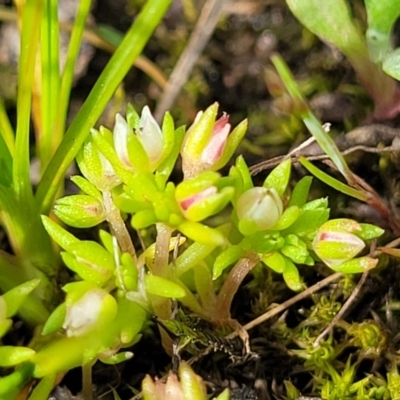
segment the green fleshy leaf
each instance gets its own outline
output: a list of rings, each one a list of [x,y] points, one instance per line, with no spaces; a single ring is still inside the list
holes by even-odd
[[[296,221],[301,213],[301,211],[298,206],[291,206],[284,211],[278,222],[273,228],[273,230],[278,230],[278,231],[287,229],[290,226]]]
[[[103,127],[100,127],[100,132],[93,129],[91,131],[91,137],[96,146],[104,157],[105,157],[112,166],[118,176],[124,183],[128,182],[132,174],[132,171],[128,171],[124,165],[118,157],[114,149],[113,144],[105,137],[112,133],[109,130]]]
[[[357,232],[361,232],[362,230],[361,225],[356,221],[352,219],[346,218],[338,218],[336,219],[331,219],[325,223],[324,224],[321,228],[325,231],[337,232],[342,233],[348,233],[357,234]]]
[[[145,310],[136,303],[129,300],[125,298],[119,298],[118,301],[118,312],[115,320],[115,324],[119,326],[118,330],[120,337],[121,342],[125,345],[131,343],[140,332],[146,320],[147,314]]]
[[[184,221],[177,227],[184,235],[197,242],[202,244],[219,246],[224,245],[226,240],[224,236],[221,232],[217,230],[197,222],[188,221]]]
[[[127,136],[127,144],[126,144],[130,162],[133,166],[136,171],[142,172],[146,172],[150,170],[150,161],[146,151],[138,138],[135,134],[131,134]]]
[[[385,231],[382,229],[374,225],[370,224],[360,223],[361,231],[355,232],[354,233],[359,237],[364,240],[370,240],[381,236]]]
[[[73,244],[80,242],[77,238],[68,232],[55,222],[50,219],[49,217],[42,215],[41,218],[44,226],[47,232],[56,243],[62,248],[67,251],[71,251]]]
[[[131,222],[132,227],[138,230],[143,229],[155,224],[157,222],[158,222],[154,212],[153,210],[144,210],[138,212],[132,217]]]
[[[398,48],[393,51],[389,53],[384,57],[382,65],[382,68],[385,73],[397,80],[400,80],[400,48]]]
[[[274,251],[276,252],[261,255],[260,257],[263,263],[267,266],[273,270],[278,273],[283,273],[285,269],[286,264],[285,257],[280,254],[281,253]]]
[[[256,221],[248,219],[240,219],[238,225],[239,230],[243,235],[248,236],[258,233],[259,230]]]
[[[307,210],[303,211],[299,217],[284,233],[291,233],[295,234],[300,237],[305,238],[312,240],[315,235],[315,233],[320,226],[328,220],[329,216],[329,209],[319,209],[315,210]]]
[[[159,201],[153,203],[153,205],[155,217],[158,223],[159,222],[168,223],[171,215],[171,211],[166,203],[165,198],[164,199],[160,199]]]
[[[296,205],[300,207],[304,205],[307,201],[308,196],[310,188],[313,178],[310,176],[305,176],[296,184],[291,195],[290,201],[288,206],[290,207],[291,206]]]
[[[193,160],[199,159],[203,150],[209,141],[212,134],[218,110],[218,104],[214,103],[205,110],[201,116],[188,130],[186,134],[184,143],[182,149],[182,156],[187,157]]]
[[[231,159],[238,147],[241,141],[246,133],[248,127],[248,123],[247,118],[238,124],[235,128],[229,135],[227,139],[227,142],[224,149],[222,154],[218,160],[213,166],[213,170],[216,171],[220,169],[226,165]]]
[[[217,279],[227,267],[233,264],[243,256],[244,252],[241,246],[237,245],[232,245],[219,254],[215,260],[213,268],[213,280]]]
[[[104,247],[110,254],[114,254],[114,244],[113,237],[110,233],[106,231],[101,229],[99,232],[99,234],[100,240]]]
[[[210,245],[211,244],[197,243],[195,242],[188,247],[175,261],[175,271],[178,277],[179,276],[193,268],[201,262],[218,246],[214,244]]]
[[[98,287],[95,283],[87,281],[79,281],[77,282],[72,282],[67,284],[62,287],[62,290],[68,294],[66,301],[67,306],[69,306],[76,301],[81,297],[87,292]]]
[[[102,196],[100,191],[96,188],[96,186],[83,177],[81,176],[73,176],[69,179],[73,182],[81,189],[81,191],[88,195],[95,197],[96,199],[100,201],[102,200]]]
[[[231,187],[226,187],[219,192],[206,198],[192,204],[185,213],[186,218],[187,218],[191,221],[199,222],[211,216],[216,214],[226,207],[229,202],[233,196],[235,190]]]
[[[339,265],[329,266],[332,270],[345,274],[351,274],[362,273],[372,269],[378,264],[378,260],[367,256],[364,257],[354,258]]]
[[[130,129],[133,130],[138,130],[140,127],[140,117],[131,103],[128,103],[126,109],[126,120]]]
[[[285,242],[283,237],[279,233],[269,234],[255,234],[246,238],[251,245],[250,249],[258,253],[269,253],[279,249],[283,246]]]
[[[105,220],[105,214],[102,203],[97,198],[87,195],[72,195],[70,196],[63,197],[57,200],[54,206],[54,213],[61,221],[70,226],[78,228],[90,228],[99,224]]]
[[[32,358],[32,362],[34,366],[33,377],[40,378],[55,373],[61,373],[84,364],[85,353],[88,353],[83,349],[90,349],[91,353],[96,355],[102,348],[101,342],[95,334],[90,336],[80,337],[62,337],[52,341],[37,352]],[[62,354],[62,357],[54,356]]]
[[[202,380],[200,380],[188,363],[182,361],[179,366],[179,371],[180,383],[182,388],[183,394],[184,399],[202,400],[207,398],[207,394],[205,385]]]
[[[162,157],[159,161],[160,164],[169,156],[175,144],[175,130],[174,121],[172,117],[169,112],[166,112],[164,116],[161,131],[162,129],[164,142],[163,143],[163,153]]]
[[[84,241],[82,240],[72,245],[69,251],[75,256],[82,260],[87,261],[92,264],[92,263],[101,267],[102,268],[112,271],[114,270],[114,262],[113,255],[111,254],[102,246],[99,243],[91,241]]]
[[[64,322],[66,314],[66,305],[65,303],[61,303],[51,314],[47,320],[42,330],[42,335],[47,335],[55,332],[61,328]]]
[[[328,199],[326,198],[320,198],[306,203],[302,208],[304,210],[321,210],[319,209],[325,210],[329,210],[328,207]]]
[[[15,315],[19,310],[19,309],[27,297],[38,285],[40,281],[39,279],[34,279],[17,286],[3,294],[2,297],[6,305],[6,318],[9,318]]]
[[[288,185],[290,177],[291,169],[291,159],[286,159],[273,169],[265,180],[263,184],[264,188],[275,188],[277,191],[280,197],[282,197]]]
[[[150,204],[142,199],[138,198],[132,198],[130,194],[122,193],[114,197],[114,203],[118,209],[123,212],[133,214],[140,211],[153,208]]]
[[[20,366],[15,371],[8,375],[1,378],[0,381],[0,398],[5,400],[11,399],[15,399],[18,394],[22,389],[23,387],[32,377],[33,366],[32,363],[25,363]]]
[[[176,129],[174,133],[174,143],[171,150],[166,158],[161,162],[156,171],[155,179],[157,186],[161,191],[163,189],[170,175],[173,170],[181,148],[185,133],[185,129],[183,126]]]
[[[125,290],[130,291],[136,291],[138,282],[138,270],[136,266],[133,262],[132,256],[128,253],[123,253],[120,258],[121,264],[119,267],[121,276]]]
[[[90,241],[82,241],[76,243],[71,246],[70,252],[66,253],[62,251],[61,255],[63,260],[68,267],[84,279],[101,285],[107,282],[112,276],[115,268],[113,256],[108,252],[98,243]]]
[[[17,365],[32,358],[35,353],[34,350],[26,347],[14,346],[0,346],[0,367],[9,367]]]
[[[170,298],[181,298],[185,296],[185,290],[175,283],[167,279],[154,275],[147,274],[145,277],[145,285],[147,293],[163,297]]]
[[[158,200],[160,196],[160,193],[156,184],[155,180],[155,176],[151,173],[144,172],[132,176],[125,190],[132,198],[138,200],[152,203]]]
[[[178,202],[179,202],[215,184],[221,177],[219,173],[211,171],[207,171],[198,175],[194,178],[181,182],[176,188],[175,195]]]
[[[103,184],[104,177],[103,179],[103,165],[101,161],[100,154],[97,147],[90,137],[88,137],[85,142],[83,146],[77,155],[76,160],[79,168],[83,175],[99,189],[102,190],[106,187]]]
[[[280,251],[288,258],[297,264],[304,264],[309,257],[309,253],[307,249],[306,245],[297,235],[290,234],[285,237],[285,244]]]
[[[247,165],[243,157],[244,156],[239,156],[236,160],[235,166],[232,167],[229,175],[235,179],[236,183],[236,194],[235,203],[238,197],[245,191],[253,187],[253,184],[251,175]]]
[[[296,291],[300,291],[303,287],[299,272],[296,266],[296,265],[286,258],[285,261],[285,268],[283,272],[283,277],[287,285],[291,290]]]

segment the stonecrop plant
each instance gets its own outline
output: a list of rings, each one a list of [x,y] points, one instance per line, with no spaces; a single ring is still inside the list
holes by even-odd
[[[91,228],[107,220],[110,230],[99,231],[99,241],[80,240],[46,215],[42,216],[43,225],[50,236],[60,247],[62,261],[71,272],[71,281],[62,287],[65,298],[48,317],[41,332],[40,340],[30,348],[0,348],[4,353],[3,366],[18,365],[16,371],[0,380],[0,389],[3,394],[16,392],[29,378],[48,379],[77,366],[90,366],[97,360],[107,363],[121,362],[132,357],[132,352],[123,350],[139,340],[141,331],[150,317],[167,320],[172,318],[172,299],[176,299],[195,314],[217,325],[236,326],[230,315],[231,302],[242,281],[255,265],[260,262],[281,275],[291,290],[299,291],[304,287],[297,265],[313,266],[316,260],[321,260],[333,270],[345,273],[359,273],[374,268],[378,260],[367,256],[355,257],[365,248],[365,242],[381,235],[383,231],[377,227],[347,219],[330,220],[327,198],[307,200],[312,178],[302,178],[289,192],[291,161],[287,158],[271,171],[261,186],[256,186],[241,155],[225,176],[218,172],[231,158],[246,130],[247,121],[243,121],[232,132],[227,114],[216,120],[219,106],[215,104],[199,114],[190,128],[175,128],[172,117],[167,113],[160,128],[146,106],[140,115],[129,105],[124,116],[116,115],[113,131],[103,127],[92,130],[75,159],[83,176],[75,176],[71,178],[83,193],[62,197],[56,201],[53,209],[55,216],[68,225],[79,228]],[[175,183],[169,179],[180,153],[182,160],[183,182]],[[19,289],[22,297],[37,285],[37,280]],[[126,222],[141,236],[141,249],[134,243],[140,243],[128,229]],[[11,290],[3,296],[5,304],[12,295]],[[14,314],[6,308],[4,320]],[[216,216],[220,214],[227,215],[219,222]],[[164,345],[167,351],[170,344],[166,339]]]
[[[168,111],[159,126],[147,105],[139,113],[129,104],[123,114],[116,113],[114,126],[93,128],[106,105],[171,3],[165,0],[148,1],[106,67],[80,111],[63,135],[73,70],[90,2],[81,0],[72,34],[66,67],[59,73],[57,38],[57,0],[26,0],[25,4],[19,3],[22,29],[16,131],[12,131],[4,118],[0,118],[0,219],[13,253],[0,252],[0,339],[12,329],[12,318],[17,315],[32,329],[32,340],[19,346],[1,344],[0,349],[0,399],[28,398],[32,400],[45,400],[64,374],[75,367],[83,367],[85,400],[91,398],[90,370],[96,361],[114,364],[133,358],[132,346],[140,341],[143,330],[155,320],[160,322],[160,333],[165,352],[177,357],[172,339],[162,327],[175,318],[177,305],[214,326],[240,333],[248,350],[243,328],[231,316],[232,301],[244,279],[259,265],[280,275],[289,289],[297,293],[306,288],[301,272],[322,262],[332,270],[344,274],[364,273],[376,267],[379,259],[366,251],[371,242],[384,234],[381,228],[346,218],[330,219],[327,197],[309,199],[312,177],[306,176],[296,182],[291,179],[292,157],[284,157],[267,175],[261,184],[254,179],[243,157],[235,155],[247,129],[246,119],[233,128],[227,114],[219,111],[217,102],[200,112],[188,128],[177,125]],[[304,158],[299,161],[316,176],[346,194],[368,202],[372,197],[365,188],[354,185],[352,173],[330,137],[308,108],[283,61],[275,56],[273,62],[292,101],[294,110],[347,181],[347,185],[325,175]],[[146,377],[143,385],[144,399],[204,399],[207,395],[203,384],[186,363],[179,365],[180,382],[172,372],[165,383]],[[38,102],[33,118],[37,136],[35,154],[41,160],[41,180],[34,192],[30,180],[29,120],[33,101]],[[71,178],[80,194],[63,195],[63,181],[67,168],[75,158],[80,173]],[[99,241],[80,239],[71,233],[69,227],[97,229]],[[33,85],[36,67],[42,72],[41,86]],[[226,390],[216,398],[229,398]],[[0,113],[5,116],[4,104],[0,103]]]

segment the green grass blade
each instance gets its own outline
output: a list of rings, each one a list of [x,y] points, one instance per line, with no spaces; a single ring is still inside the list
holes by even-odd
[[[9,153],[12,155],[14,154],[15,142],[15,134],[7,114],[4,103],[3,99],[0,99],[0,133],[4,141],[8,148]]]
[[[318,168],[310,162],[304,157],[300,157],[299,162],[311,173],[316,177],[326,184],[330,186],[340,192],[363,201],[367,201],[369,197],[366,192],[361,191],[353,188],[344,183],[339,181],[331,176],[327,174]]]
[[[49,164],[39,184],[36,196],[37,203],[42,213],[47,213],[51,206],[59,184],[64,177],[66,171],[84,142],[91,128],[96,122],[118,86],[147,42],[167,10],[171,0],[150,0],[146,4],[114,54],[99,78],[78,114],[67,131],[63,140]]]
[[[0,135],[0,185],[7,187],[11,187],[12,183],[12,162],[13,164],[12,156],[6,143],[3,136]]]
[[[76,61],[78,57],[82,39],[88,15],[90,11],[92,2],[91,0],[81,0],[77,12],[69,44],[66,62],[61,79],[61,84],[60,95],[58,105],[58,116],[57,125],[55,129],[55,136],[53,142],[53,148],[56,149],[61,142],[65,127],[69,103],[70,94],[73,82]]]
[[[60,85],[59,60],[59,34],[58,11],[58,0],[46,0],[43,14],[41,32],[41,65],[42,69],[41,82],[41,132],[37,132],[38,141],[37,146],[42,172],[47,165],[53,153],[52,145],[55,135],[54,127],[58,116],[58,108],[54,105],[58,103]]]
[[[43,270],[53,271],[57,266],[54,259],[54,254],[49,238],[41,224],[34,199],[30,179],[30,155],[29,148],[31,104],[36,59],[40,33],[40,28],[42,20],[43,0],[26,0],[22,12],[21,53],[20,51],[18,78],[17,109],[17,123],[14,155],[12,169],[12,185],[7,196],[2,187],[1,199],[2,203],[9,202],[9,207],[4,209],[2,215],[11,244],[15,253],[21,255],[29,265],[28,269],[32,268],[34,274],[34,265]],[[35,241],[30,240],[31,233],[35,231]]]
[[[41,23],[43,0],[27,0],[23,8],[21,42],[21,50],[19,63],[18,78],[17,108],[18,112],[13,170],[13,185],[18,198],[23,198],[25,203],[32,202],[32,191],[29,172],[30,170],[29,143],[30,119],[32,92],[32,88],[34,77],[35,61],[40,32],[39,28]]]
[[[280,56],[273,56],[271,60],[278,72],[281,78],[284,83],[289,94],[293,99],[299,111],[300,117],[321,148],[333,162],[349,184],[355,181],[354,180],[353,175],[344,158],[340,152],[334,141],[323,128],[321,123],[314,115],[309,108],[300,91],[287,65]]]

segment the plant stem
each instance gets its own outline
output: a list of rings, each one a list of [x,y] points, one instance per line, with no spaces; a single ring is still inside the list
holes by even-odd
[[[167,272],[167,268],[169,260],[169,249],[172,229],[163,223],[156,223],[157,234],[156,243],[155,258],[154,267],[152,272],[156,275],[166,277]]]
[[[82,366],[82,386],[83,384],[82,392],[83,398],[86,400],[92,400],[93,398],[92,381],[92,367],[94,363],[92,362],[88,362]]]
[[[231,303],[243,280],[246,276],[258,262],[258,258],[251,259],[247,258],[242,258],[236,263],[229,273],[217,297],[217,302],[215,315],[214,319],[218,321],[229,320],[230,316]]]
[[[119,245],[123,253],[127,252],[131,255],[135,264],[137,264],[137,258],[135,249],[128,231],[124,222],[121,216],[119,209],[115,206],[113,202],[111,193],[108,190],[103,193],[103,204],[105,209],[106,215],[106,220],[110,225],[112,233],[117,239]]]

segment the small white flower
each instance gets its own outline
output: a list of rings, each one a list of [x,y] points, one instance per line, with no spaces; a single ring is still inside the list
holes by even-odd
[[[66,317],[64,321],[63,328],[66,329],[67,336],[71,337],[74,336],[81,336],[89,332],[98,325],[99,320],[101,319],[101,315],[108,302],[107,301],[111,296],[104,290],[99,288],[97,289],[93,289],[84,294],[81,298],[68,307]]]
[[[283,204],[277,192],[274,188],[254,187],[244,192],[238,199],[236,209],[239,220],[247,223],[251,223],[255,231],[259,230],[259,231],[273,228],[277,223],[281,216],[283,211]]]
[[[150,170],[154,171],[157,167],[164,153],[164,138],[163,133],[147,106],[145,106],[142,111],[139,125],[136,129],[132,129],[124,118],[119,114],[117,114],[113,133],[114,143],[114,147],[119,158],[126,167],[130,169],[135,169],[135,155],[132,151],[133,149],[129,145],[130,135],[135,135],[146,153],[149,161]]]

